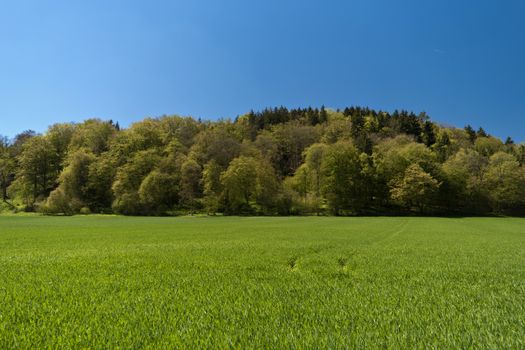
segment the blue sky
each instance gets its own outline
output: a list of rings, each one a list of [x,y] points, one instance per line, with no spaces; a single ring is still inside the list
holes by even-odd
[[[125,125],[148,116],[179,114],[211,119],[231,117],[268,106],[326,106],[336,108],[351,105],[361,105],[385,110],[402,109],[427,112],[436,121],[461,127],[468,123],[502,137],[511,136],[518,141],[525,141],[525,23],[525,1],[472,1],[422,0],[414,1],[378,0],[348,1],[268,0],[261,1],[221,0],[164,1],[104,0],[81,1],[77,0],[5,0],[0,3],[0,134],[11,136],[26,129],[41,131],[54,122],[79,121],[91,117],[116,120]]]

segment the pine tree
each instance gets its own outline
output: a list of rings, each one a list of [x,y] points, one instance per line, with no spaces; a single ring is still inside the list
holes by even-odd
[[[470,141],[473,143],[475,142],[477,135],[475,130],[470,125],[466,125],[464,128],[464,129],[468,136]]]

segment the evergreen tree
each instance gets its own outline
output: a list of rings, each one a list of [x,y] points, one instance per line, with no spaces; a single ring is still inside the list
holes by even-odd
[[[477,137],[477,134],[475,130],[469,125],[466,125],[464,129],[468,136],[471,143],[474,143]]]

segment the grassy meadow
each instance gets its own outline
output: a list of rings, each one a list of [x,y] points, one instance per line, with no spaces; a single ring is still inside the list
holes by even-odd
[[[449,218],[220,217],[138,218],[106,216],[67,217],[0,217],[0,348],[123,348],[359,348],[525,348],[525,219],[479,218]]]

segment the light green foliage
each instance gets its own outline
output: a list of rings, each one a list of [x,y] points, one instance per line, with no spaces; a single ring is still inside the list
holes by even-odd
[[[441,129],[443,130],[439,130],[437,137],[436,142],[432,147],[432,148],[436,154],[439,161],[443,162],[448,159],[450,155],[454,153],[454,146],[452,138],[452,134],[450,130],[446,129]]]
[[[118,169],[112,188],[115,198],[113,204],[113,208],[116,212],[126,214],[136,214],[141,212],[142,207],[138,191],[143,180],[160,162],[160,157],[154,148],[149,150],[137,152],[131,160]]]
[[[10,184],[10,176],[15,170],[15,160],[11,157],[9,148],[9,144],[8,140],[0,135],[0,196],[2,201],[6,201],[8,199],[7,190]]]
[[[71,137],[70,147],[73,150],[84,148],[89,150],[93,153],[98,155],[108,150],[110,141],[116,135],[116,130],[112,123],[96,119],[90,119],[77,126],[74,133]]]
[[[141,202],[147,209],[147,213],[158,214],[162,214],[171,209],[178,201],[179,180],[175,175],[166,173],[156,170],[154,170],[145,177],[140,186],[138,191]]]
[[[417,206],[422,213],[424,210],[425,206],[432,202],[433,198],[438,190],[440,185],[440,183],[429,174],[422,169],[418,164],[411,164],[405,171],[404,176],[392,182],[390,193],[393,199],[408,207]]]
[[[175,140],[181,143],[184,148],[189,149],[193,141],[193,138],[198,134],[200,125],[195,119],[189,117],[171,116],[166,116],[159,119],[160,127],[163,132],[163,139],[164,143],[169,143],[169,141]]]
[[[89,174],[88,180],[86,185],[88,189],[90,201],[88,205],[94,212],[106,212],[110,210],[113,200],[113,196],[112,185],[117,171],[114,160],[106,153],[102,153],[94,162],[90,164],[88,172]]]
[[[73,197],[75,197],[84,202],[90,199],[87,186],[89,175],[89,170],[92,163],[95,162],[96,158],[92,153],[81,150],[69,154],[67,166],[61,174],[59,181],[61,186],[63,186],[64,190]]]
[[[403,174],[407,167],[412,164],[417,164],[427,171],[432,171],[435,167],[435,155],[424,144],[416,143],[406,136],[399,136],[393,139],[388,139],[379,144],[375,149],[374,158],[374,163],[378,173],[388,182]]]
[[[182,164],[181,169],[181,173],[180,194],[181,203],[192,212],[196,209],[201,192],[201,185],[202,169],[198,162],[191,158],[187,158]]]
[[[33,206],[37,201],[45,199],[53,188],[59,175],[56,169],[56,160],[55,153],[48,139],[42,136],[36,136],[29,139],[23,144],[21,153],[18,158],[17,179],[14,184],[17,189],[20,196],[28,206]]]
[[[324,134],[322,138],[322,142],[325,143],[330,144],[345,140],[347,141],[351,139],[351,123],[350,118],[345,117],[342,113],[338,113],[331,111],[329,113],[329,124],[325,127]]]
[[[228,168],[221,176],[221,182],[223,186],[227,209],[230,211],[238,211],[240,212],[250,210],[250,203],[255,193],[257,181],[257,162],[254,158],[242,156],[233,160]]]
[[[470,193],[472,193],[479,189],[481,184],[487,163],[486,159],[477,152],[478,151],[467,149],[462,149],[443,164],[443,170],[450,180]]]
[[[489,157],[495,153],[499,151],[503,150],[504,146],[501,140],[497,139],[493,137],[478,137],[475,142],[475,150],[484,156]]]
[[[519,164],[515,157],[509,154],[502,152],[498,152],[491,156],[485,176],[483,180],[483,189],[497,211],[502,209],[502,205],[510,206],[525,203],[525,170]]]
[[[281,185],[276,177],[275,171],[271,165],[267,160],[244,156],[240,156],[232,161],[227,169],[221,174],[220,183],[223,190],[224,199],[227,212],[250,213],[256,212],[265,213],[271,213],[277,206],[281,192]]]
[[[51,192],[44,205],[42,206],[41,211],[46,214],[59,214],[72,215],[76,213],[81,207],[82,203],[74,200],[64,192],[64,188],[59,187]]]
[[[257,137],[254,143],[255,147],[261,152],[262,156],[273,164],[277,164],[278,160],[278,147],[277,142],[271,133],[267,131],[262,131]]]
[[[84,217],[0,217],[0,349],[83,348],[95,349],[180,348],[273,348],[446,349],[520,349],[525,347],[525,251],[524,219],[356,218],[315,217],[299,218],[247,218],[229,217],[137,218],[88,216]]]
[[[525,144],[522,144],[515,146],[514,152],[518,161],[519,162],[521,166],[525,165]]]
[[[195,142],[190,151],[190,156],[202,165],[206,164],[209,160],[214,160],[222,167],[226,168],[231,161],[240,154],[240,142],[232,135],[228,131],[228,125],[220,125],[214,128],[204,131],[196,136]]]
[[[450,157],[442,166],[442,173],[444,176],[444,186],[448,186],[450,190],[446,198],[449,203],[450,207],[455,208],[464,206],[469,202],[471,208],[475,210],[486,210],[483,206],[486,201],[483,193],[482,182],[487,163],[487,159],[474,150],[470,149],[460,149],[457,153]]]
[[[290,186],[302,199],[306,201],[308,195],[311,190],[312,184],[312,179],[311,172],[307,164],[302,164],[296,171],[293,177],[289,178],[289,182]]]
[[[328,146],[324,144],[314,144],[308,148],[305,152],[305,164],[308,170],[309,174],[311,178],[311,188],[309,189],[314,195],[319,200],[321,190],[322,172],[322,166],[323,158]]]
[[[222,186],[220,178],[221,174],[221,167],[213,160],[205,164],[203,171],[203,192],[204,196],[203,201],[204,207],[208,214],[214,214],[218,212],[220,203],[220,197],[222,190]]]
[[[322,164],[322,190],[336,215],[340,214],[341,210],[357,211],[366,204],[367,198],[366,187],[366,180],[362,171],[362,165],[359,153],[355,147],[350,143],[346,141],[341,141],[328,147],[324,154]]]
[[[89,151],[79,149],[69,155],[67,165],[61,174],[59,180],[60,185],[50,194],[42,210],[47,213],[60,213],[71,214],[78,213],[82,207],[84,207],[91,202],[88,179],[90,166],[95,162],[96,157]]]
[[[277,178],[275,171],[269,162],[262,159],[257,161],[256,170],[255,202],[261,209],[260,211],[265,214],[272,213],[277,204],[280,195],[281,185]]]
[[[77,125],[70,123],[63,123],[59,124],[55,124],[48,128],[46,134],[46,138],[48,139],[51,146],[54,150],[58,159],[63,160],[66,156],[70,145],[72,140],[76,133],[81,134],[84,130],[81,128],[77,128]],[[77,138],[80,136],[76,136]]]

